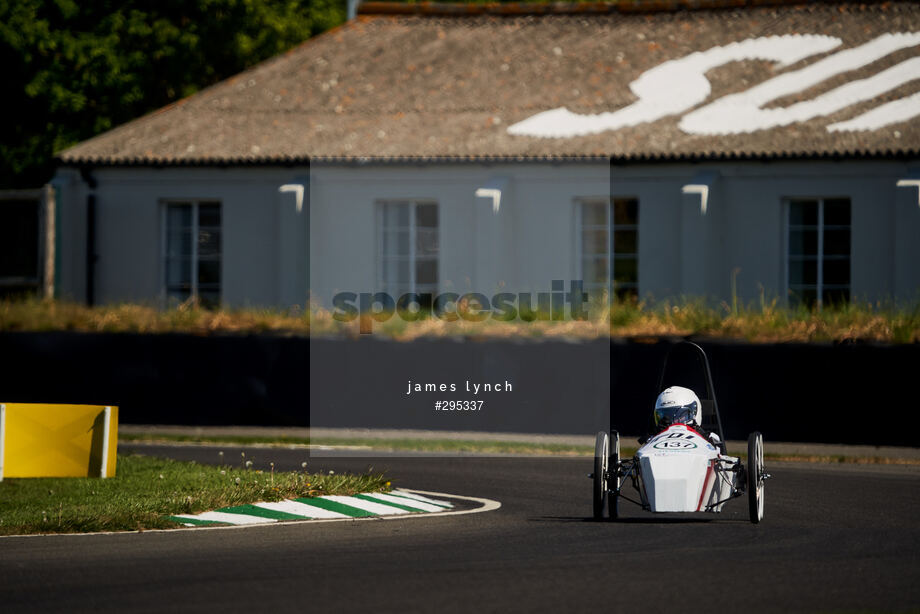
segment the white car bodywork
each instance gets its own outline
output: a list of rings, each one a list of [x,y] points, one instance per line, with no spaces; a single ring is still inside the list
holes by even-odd
[[[671,426],[651,439],[637,451],[639,489],[644,507],[654,512],[687,512],[704,511],[719,512],[724,502],[732,497],[733,492],[738,488],[740,462],[738,458],[721,454],[718,448],[691,427],[681,424]]]

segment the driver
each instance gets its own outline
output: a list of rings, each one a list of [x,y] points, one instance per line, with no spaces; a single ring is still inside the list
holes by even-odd
[[[660,393],[656,401],[653,416],[655,431],[659,433],[675,424],[684,424],[691,427],[717,445],[722,441],[716,433],[708,433],[703,430],[702,423],[702,405],[697,395],[690,389],[679,386],[671,386]]]
[[[700,401],[696,394],[690,389],[678,386],[671,386],[660,393],[656,400],[653,418],[655,428],[659,432],[674,424],[685,424],[699,430],[702,423],[702,410]]]

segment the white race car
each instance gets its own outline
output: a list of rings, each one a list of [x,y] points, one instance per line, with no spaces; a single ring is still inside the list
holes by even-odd
[[[650,512],[720,512],[724,503],[747,493],[751,523],[760,523],[764,512],[764,481],[770,477],[764,470],[762,435],[756,431],[748,437],[747,463],[727,454],[707,358],[703,349],[689,341],[674,346],[666,359],[659,382],[659,390],[664,390],[665,377],[676,349],[695,358],[702,367],[706,395],[700,402],[702,419],[698,429],[691,425],[679,423],[671,424],[642,444],[635,456],[629,459],[621,459],[618,431],[597,432],[593,478],[593,516],[601,520],[607,507],[611,519],[618,519],[620,499],[625,499]],[[622,489],[629,484],[634,488],[637,499],[631,498]]]

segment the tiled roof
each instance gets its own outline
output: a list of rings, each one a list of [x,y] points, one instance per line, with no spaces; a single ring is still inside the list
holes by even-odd
[[[722,10],[635,12],[593,10],[570,14],[519,14],[521,10],[454,16],[439,14],[365,15],[202,92],[59,153],[64,164],[292,164],[315,160],[496,160],[612,157],[622,160],[825,158],[850,157],[920,157],[920,5],[909,1],[862,5],[805,4]]]

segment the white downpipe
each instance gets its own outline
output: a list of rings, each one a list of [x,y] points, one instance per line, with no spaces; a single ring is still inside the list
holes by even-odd
[[[500,209],[500,205],[502,193],[500,189],[494,188],[478,188],[475,192],[475,197],[486,198],[490,198],[492,201],[492,208],[493,214],[498,214]]]
[[[918,190],[918,205],[920,205],[920,180],[916,179],[899,179],[896,184],[897,187],[916,187]]]
[[[298,213],[302,212],[304,195],[304,185],[300,184],[284,184],[278,188],[279,193],[294,193],[296,201],[296,210]]]
[[[700,197],[700,215],[704,217],[707,213],[708,206],[709,186],[701,184],[687,184],[682,187],[682,194],[698,194]]]
[[[107,471],[108,453],[110,432],[111,412],[111,407],[105,406],[104,413],[103,438],[101,459],[100,478],[107,478]]]

